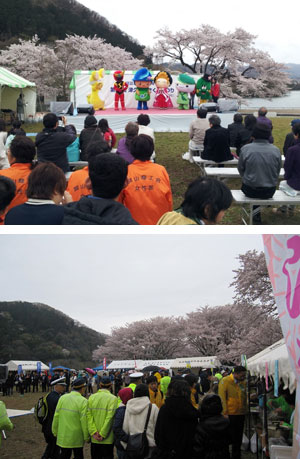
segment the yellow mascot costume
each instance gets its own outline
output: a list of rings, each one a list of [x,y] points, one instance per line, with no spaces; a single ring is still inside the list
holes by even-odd
[[[102,68],[98,71],[93,71],[91,74],[89,81],[91,85],[92,93],[87,96],[87,100],[89,104],[92,104],[95,110],[95,111],[100,110],[104,110],[104,101],[99,98],[98,91],[102,90],[103,84],[102,80],[104,76],[104,68]]]

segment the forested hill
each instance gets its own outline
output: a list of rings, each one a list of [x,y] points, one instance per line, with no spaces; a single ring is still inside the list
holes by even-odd
[[[51,362],[55,365],[59,364],[75,368],[81,368],[92,365],[92,351],[99,345],[104,344],[105,340],[105,336],[77,322],[68,316],[53,308],[39,303],[32,303],[26,302],[14,301],[12,302],[0,302],[0,363],[4,363],[9,360],[37,360],[42,361],[47,364]]]
[[[137,41],[110,23],[103,17],[74,0],[0,0],[0,47],[2,48],[14,42],[17,42],[19,38],[31,39],[36,33],[42,42],[52,42],[58,39],[64,39],[67,34],[75,34],[88,37],[96,35],[104,39],[114,46],[118,46],[132,53],[135,58],[143,54],[143,47],[137,43]]]

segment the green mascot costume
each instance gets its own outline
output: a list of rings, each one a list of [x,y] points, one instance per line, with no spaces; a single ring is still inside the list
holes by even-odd
[[[211,91],[211,76],[207,74],[205,74],[202,78],[198,79],[196,86],[196,94],[198,98],[198,107],[199,105],[204,103],[209,102],[212,100]]]
[[[189,102],[188,93],[192,93],[195,88],[195,82],[193,78],[189,75],[187,74],[180,74],[178,77],[177,81],[176,86],[178,93],[177,99],[178,109],[180,110],[185,109],[183,110],[188,110],[189,108]]]

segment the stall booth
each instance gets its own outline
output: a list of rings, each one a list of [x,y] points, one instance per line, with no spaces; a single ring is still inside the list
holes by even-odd
[[[31,121],[35,118],[36,112],[36,85],[20,76],[0,66],[0,117],[4,119],[7,124],[11,124],[13,120],[17,118],[16,109],[17,111],[17,100],[20,94],[23,94],[24,106],[24,113],[25,121]]]
[[[181,370],[185,368],[190,368],[194,373],[198,374],[200,369],[200,368],[204,369],[220,367],[221,363],[216,356],[210,356],[206,357],[189,357],[185,358],[183,357],[174,359],[171,365],[171,369],[173,370],[174,374],[178,374],[178,370]]]
[[[261,378],[264,384],[263,405],[262,413],[263,421],[263,428],[262,437],[264,437],[267,447],[273,442],[269,440],[271,432],[279,429],[279,427],[271,424],[268,419],[268,415],[266,405],[268,381],[271,377],[274,384],[274,392],[276,397],[277,389],[281,379],[284,384],[284,389],[289,389],[290,393],[294,392],[297,385],[295,374],[291,366],[287,348],[284,339],[282,339],[250,358],[247,363],[250,374]],[[288,446],[272,445],[270,449],[270,457],[275,459],[280,458],[292,458],[292,447]]]
[[[42,362],[36,361],[15,360],[11,360],[4,364],[8,366],[8,371],[17,371],[21,369],[23,371],[21,372],[30,371],[37,371],[37,366],[39,362],[40,364],[40,370],[43,371],[49,370],[49,367]]]
[[[150,366],[158,366],[159,368],[166,369],[170,370],[172,363],[174,360],[173,359],[161,360],[143,360],[139,359],[141,360],[117,360],[113,361],[107,366],[107,370],[109,371],[114,370],[143,370],[145,367]]]

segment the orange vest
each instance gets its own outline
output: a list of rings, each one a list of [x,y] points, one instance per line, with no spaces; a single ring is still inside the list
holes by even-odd
[[[68,182],[67,191],[71,194],[73,201],[79,201],[82,196],[86,196],[91,194],[91,190],[89,190],[86,186],[86,180],[88,177],[88,166],[87,166],[82,169],[74,172],[72,173]]]
[[[121,193],[119,199],[129,210],[134,220],[143,225],[155,225],[163,214],[172,210],[173,205],[172,198],[172,194],[169,177],[167,171],[163,166],[147,161],[136,160],[128,166],[127,185]]]
[[[16,186],[16,193],[14,198],[6,210],[5,215],[1,215],[0,224],[4,223],[5,216],[8,211],[12,208],[18,205],[25,203],[27,200],[27,195],[28,177],[31,172],[31,163],[14,163],[7,169],[0,170],[0,175],[5,176],[13,180]]]

